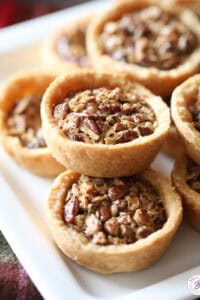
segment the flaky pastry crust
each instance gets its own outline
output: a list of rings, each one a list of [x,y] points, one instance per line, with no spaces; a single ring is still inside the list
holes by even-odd
[[[135,64],[131,64],[119,62],[104,54],[99,44],[99,37],[105,24],[109,21],[115,20],[124,14],[135,10],[153,5],[159,6],[165,10],[173,13],[190,28],[193,33],[194,31],[199,41],[200,37],[200,24],[198,19],[192,11],[186,9],[165,1],[149,0],[126,0],[117,2],[111,9],[97,17],[92,21],[88,29],[87,38],[87,44],[88,52],[91,57],[92,63],[97,70],[114,70],[126,74],[128,78],[130,78],[139,82],[157,94],[167,98],[176,86],[192,75],[198,72],[200,67],[199,59],[200,53],[200,49],[199,42],[196,49],[188,56],[187,60],[177,67],[169,70],[160,70],[154,67],[145,67]]]
[[[92,17],[91,16],[87,16],[78,19],[74,21],[70,21],[70,23],[66,23],[63,27],[54,32],[48,39],[46,39],[42,45],[41,52],[41,56],[44,63],[49,69],[55,72],[55,70],[58,74],[68,71],[81,68],[78,64],[74,63],[69,60],[64,59],[58,52],[56,48],[56,44],[59,38],[63,35],[73,34],[71,32],[75,32],[80,29],[87,28],[88,25]],[[91,67],[88,64],[87,68]]]
[[[1,133],[0,138],[2,144],[6,152],[20,165],[32,172],[38,175],[50,177],[55,176],[62,172],[65,168],[53,158],[50,151],[47,147],[43,148],[31,149],[23,146],[18,138],[13,136],[9,135],[9,132],[7,122],[8,115],[11,110],[17,101],[27,95],[34,93],[42,96],[44,92],[48,86],[55,78],[54,74],[35,72],[23,72],[14,76],[7,81],[1,90],[0,101],[0,129]]]
[[[161,229],[153,233],[147,237],[132,244],[126,245],[113,245],[101,246],[93,244],[85,237],[73,229],[67,226],[63,218],[64,205],[67,192],[73,183],[77,181],[80,175],[72,171],[67,171],[61,174],[55,181],[49,193],[47,210],[48,222],[54,239],[59,247],[63,252],[65,254],[77,263],[86,267],[96,272],[104,273],[106,274],[120,272],[129,272],[138,271],[148,267],[157,261],[160,257],[165,252],[178,228],[182,218],[182,204],[179,196],[170,185],[168,181],[156,171],[149,170],[141,174],[141,177],[149,181],[159,192],[161,196],[167,216],[167,221]]]
[[[188,108],[191,105],[195,102],[199,87],[200,83],[200,75],[195,75],[187,80],[175,89],[172,95],[171,107],[172,117],[176,127],[180,135],[185,146],[186,151],[189,156],[200,165],[200,134],[194,126],[191,114]]]
[[[173,172],[172,173],[172,180],[175,187],[182,197],[183,201],[184,208],[184,212],[187,218],[190,223],[196,230],[200,231],[200,194],[194,190],[188,185],[186,181],[187,169],[187,158],[186,153],[182,152],[177,156]]]
[[[41,110],[42,116],[43,132],[48,145],[56,159],[68,168],[89,176],[105,177],[128,176],[143,170],[151,163],[158,152],[170,126],[170,121],[169,110],[167,106],[160,97],[154,95],[148,90],[139,84],[128,81],[120,74],[100,73],[87,70],[67,73],[57,78],[48,88],[43,98]],[[144,137],[140,137],[128,143],[121,143],[116,145],[92,144],[74,141],[69,139],[59,128],[57,122],[53,116],[53,109],[55,105],[67,97],[68,93],[91,88],[106,87],[111,88],[119,87],[128,91],[137,90],[139,95],[143,95],[146,102],[154,112],[157,120],[157,126],[153,134]]]

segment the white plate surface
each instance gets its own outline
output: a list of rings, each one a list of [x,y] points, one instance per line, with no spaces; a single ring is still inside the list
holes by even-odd
[[[182,224],[169,249],[159,262],[147,270],[136,273],[111,275],[107,276],[99,275],[89,271],[77,265],[62,255],[53,242],[46,223],[45,214],[45,208],[48,191],[52,181],[34,176],[19,167],[0,148],[0,227],[27,271],[46,300],[62,300],[71,299],[75,300],[98,299],[135,299],[169,299],[178,300],[195,298],[187,288],[187,282],[190,276],[200,273],[200,236],[186,224]],[[22,46],[29,46],[41,40],[49,31],[59,26],[66,20],[75,18],[81,14],[99,10],[103,6],[108,5],[108,1],[96,1],[18,25],[0,31],[0,72],[1,80],[11,72],[18,70],[22,67],[26,68],[37,65],[37,59],[33,59],[34,63],[30,63],[31,48],[23,50],[26,55],[21,60],[17,59],[19,52],[18,48]],[[173,162],[160,154],[153,166],[169,177]]]

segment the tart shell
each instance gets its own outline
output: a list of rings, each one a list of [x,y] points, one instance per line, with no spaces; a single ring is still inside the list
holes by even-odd
[[[23,146],[22,145],[17,137],[10,136],[8,130],[6,122],[7,117],[9,112],[17,100],[31,93],[35,93],[42,96],[47,87],[55,78],[55,76],[51,74],[35,72],[25,72],[16,75],[11,78],[4,86],[1,90],[0,101],[0,128],[1,132],[0,139],[3,146],[6,152],[20,165],[32,172],[37,174],[37,175],[50,177],[55,176],[62,172],[65,168],[53,158],[49,149],[47,148],[29,149]]]
[[[200,84],[200,75],[195,75],[187,80],[175,89],[172,95],[171,107],[172,117],[178,131],[180,135],[185,146],[186,152],[196,163],[200,164],[200,134],[194,126],[191,114],[188,109],[188,106],[194,102],[194,96]]]
[[[83,71],[66,73],[55,80],[48,88],[43,98],[41,111],[42,115],[43,131],[46,141],[56,159],[68,168],[89,176],[105,177],[128,176],[143,170],[152,162],[158,152],[170,126],[170,118],[169,111],[167,106],[160,97],[154,95],[148,90],[139,84],[128,81],[121,75],[108,73],[98,73],[94,71],[88,71]],[[136,89],[145,96],[145,100],[154,111],[158,124],[153,134],[139,138],[131,142],[114,145],[96,144],[91,144],[80,142],[70,140],[58,127],[52,111],[55,104],[64,99],[71,91],[79,91],[83,89],[92,88],[104,87],[104,86],[112,88],[116,87]]]
[[[187,157],[183,152],[178,156],[177,157],[172,175],[172,180],[175,187],[182,197],[183,201],[184,212],[187,218],[190,223],[196,230],[200,232],[200,194],[189,187],[189,186],[186,181],[187,165]]]
[[[42,45],[41,52],[41,56],[43,61],[46,66],[47,67],[51,70],[58,73],[62,73],[76,69],[83,68],[76,64],[69,61],[65,59],[60,56],[56,49],[56,44],[59,37],[65,34],[66,35],[69,33],[74,32],[78,29],[81,28],[85,28],[89,23],[92,17],[90,16],[86,16],[88,17],[83,17],[67,24],[55,32],[47,39],[46,39]]]
[[[131,79],[139,82],[148,88],[153,92],[163,97],[168,98],[175,87],[192,75],[198,72],[200,68],[199,58],[200,54],[200,46],[197,47],[184,63],[176,68],[169,70],[160,70],[154,67],[147,68],[138,65],[119,62],[104,54],[103,53],[98,42],[98,38],[106,22],[115,20],[125,13],[152,5],[156,5],[180,17],[181,20],[196,34],[198,39],[200,40],[200,23],[197,16],[191,11],[173,4],[167,1],[147,0],[124,0],[117,3],[109,10],[93,19],[88,29],[87,38],[87,44],[88,52],[91,58],[92,64],[97,69],[101,71],[104,70],[121,72]]]
[[[78,173],[71,171],[67,171],[61,174],[55,181],[50,191],[48,201],[47,212],[48,222],[54,239],[59,247],[63,252],[65,254],[77,263],[90,269],[96,272],[107,274],[121,272],[129,272],[138,271],[148,267],[157,261],[160,257],[165,252],[178,228],[182,218],[182,207],[180,198],[170,185],[168,181],[155,171],[150,170],[143,172],[142,177],[150,181],[159,191],[161,195],[167,215],[167,220],[162,229],[159,230],[153,233],[146,238],[129,245],[113,245],[101,246],[93,244],[85,237],[73,229],[66,226],[63,217],[63,212],[65,199],[67,192],[73,183],[77,181],[80,175]]]

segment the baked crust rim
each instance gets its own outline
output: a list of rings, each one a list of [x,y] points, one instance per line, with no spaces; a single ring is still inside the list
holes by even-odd
[[[60,28],[58,29],[50,36],[44,41],[41,47],[41,57],[44,62],[49,69],[50,67],[50,70],[55,71],[55,70],[59,73],[61,73],[75,69],[81,69],[84,67],[81,67],[76,64],[62,58],[59,54],[56,49],[56,44],[59,37],[72,31],[76,31],[77,29],[78,28],[87,26],[92,18],[92,16],[88,15],[75,20],[70,22],[71,23],[67,23]],[[86,67],[89,68],[89,66]]]
[[[187,153],[192,159],[198,163],[200,163],[200,134],[194,126],[192,122],[191,115],[187,107],[188,104],[192,102],[189,98],[194,92],[195,87],[200,84],[200,75],[198,74],[193,76],[187,80],[175,89],[172,95],[171,106],[172,117],[176,127],[184,143]]]
[[[159,150],[170,126],[170,119],[169,110],[167,106],[160,97],[154,95],[148,90],[137,83],[128,82],[125,77],[120,74],[102,73],[86,70],[76,71],[64,74],[57,78],[49,87],[44,95],[41,108],[43,129],[46,142],[57,160],[69,168],[85,175],[101,177],[106,177],[127,176],[145,169],[151,162]],[[69,91],[75,91],[87,88],[94,88],[103,86],[114,87],[138,88],[146,98],[145,100],[153,110],[156,116],[158,125],[153,134],[148,136],[142,137],[130,142],[113,145],[97,144],[89,144],[70,140],[58,127],[55,119],[52,113],[52,107],[65,97]]]
[[[89,26],[87,34],[87,44],[88,52],[91,58],[92,63],[96,69],[103,70],[106,68],[114,69],[118,71],[126,73],[127,77],[138,81],[155,93],[167,98],[174,88],[179,84],[199,70],[200,66],[199,62],[200,50],[200,23],[197,16],[191,11],[180,6],[174,5],[170,2],[168,4],[164,1],[150,0],[135,0],[137,1],[128,0],[124,1],[118,1],[112,9],[108,10],[101,15],[92,20]],[[184,63],[173,69],[169,70],[160,70],[154,67],[148,68],[143,67],[136,64],[131,64],[118,62],[108,56],[103,54],[98,44],[98,37],[104,25],[108,20],[112,20],[120,16],[125,12],[135,9],[148,6],[151,5],[157,5],[172,12],[180,17],[197,36],[199,41],[199,46],[192,53]]]
[[[200,231],[200,194],[194,190],[190,188],[190,187],[186,182],[187,162],[187,158],[186,153],[182,152],[177,156],[172,174],[172,181],[176,189],[182,196],[184,207],[184,211],[190,223],[196,230]]]
[[[80,174],[73,171],[68,170],[57,177],[49,193],[47,208],[47,216],[49,225],[54,239],[61,250],[68,256],[76,262],[94,271],[106,274],[118,272],[128,272],[141,270],[149,266],[159,259],[160,256],[164,253],[172,238],[178,228],[182,218],[182,207],[180,197],[173,189],[165,178],[158,173],[152,170],[148,170],[143,173],[142,178],[149,180],[152,184],[158,188],[161,195],[168,218],[163,227],[146,238],[129,245],[112,245],[104,246],[94,245],[83,236],[73,229],[68,227],[64,221],[63,215],[64,203],[66,194],[72,183],[78,180]],[[92,256],[94,259],[90,260]]]
[[[0,127],[1,133],[0,138],[2,145],[7,153],[20,165],[32,172],[38,175],[50,177],[58,175],[61,172],[66,169],[53,158],[49,149],[45,147],[46,148],[29,149],[21,144],[18,138],[10,136],[8,130],[6,123],[8,113],[18,98],[23,97],[26,93],[35,91],[42,95],[51,81],[55,79],[55,75],[54,74],[35,71],[33,72],[21,72],[11,77],[4,85],[1,90],[0,101]]]

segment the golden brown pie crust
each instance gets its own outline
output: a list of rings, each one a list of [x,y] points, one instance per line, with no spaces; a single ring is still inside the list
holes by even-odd
[[[187,80],[175,89],[172,95],[171,107],[172,115],[173,120],[178,131],[184,143],[187,154],[195,161],[200,165],[200,134],[194,126],[191,114],[188,108],[188,106],[194,103],[196,96],[195,96],[198,92],[199,87],[200,83],[200,75],[195,75]]]
[[[58,40],[58,38],[62,36],[63,35],[72,34],[72,32],[75,32],[81,28],[86,28],[91,20],[91,16],[86,16],[88,17],[83,17],[74,21],[69,22],[71,23],[66,23],[63,27],[59,29],[55,32],[46,40],[44,42],[41,49],[41,54],[44,64],[51,70],[55,72],[61,73],[75,69],[81,68],[79,65],[63,58],[59,54],[56,48],[56,44]],[[87,67],[90,68],[89,64]]]
[[[88,29],[87,38],[87,47],[92,63],[97,70],[113,70],[121,72],[127,75],[127,77],[137,81],[147,87],[155,93],[164,97],[168,97],[174,88],[190,76],[198,72],[200,65],[199,67],[200,45],[196,48],[184,63],[173,69],[169,70],[160,70],[154,67],[148,68],[137,65],[118,62],[107,55],[104,55],[98,41],[104,25],[107,22],[116,19],[125,13],[141,8],[152,5],[156,5],[178,16],[196,35],[199,40],[200,38],[200,24],[198,19],[193,12],[182,8],[176,5],[173,5],[167,1],[145,0],[125,0],[117,3],[109,10],[101,15],[96,17],[91,23]]]
[[[56,159],[69,168],[83,174],[96,177],[105,177],[128,176],[143,170],[151,163],[158,152],[170,126],[170,121],[169,110],[167,106],[160,97],[154,95],[148,90],[139,84],[128,81],[120,74],[102,73],[98,73],[94,71],[83,71],[83,70],[64,74],[57,78],[49,87],[43,98],[41,110],[44,136],[48,145]],[[106,87],[111,88],[119,87],[127,91],[134,90],[138,91],[139,95],[144,95],[145,100],[150,107],[154,111],[157,121],[157,126],[153,134],[143,137],[138,138],[130,142],[115,145],[95,144],[91,144],[70,140],[59,128],[56,120],[53,116],[53,107],[62,100],[66,98],[69,93],[90,88]]]
[[[173,4],[183,5],[182,6],[192,9],[195,12],[200,16],[200,4],[199,0],[171,0]]]
[[[147,237],[132,244],[126,245],[112,245],[102,246],[93,244],[85,237],[70,227],[67,227],[63,217],[63,212],[66,194],[72,184],[77,181],[80,175],[72,171],[67,171],[61,174],[55,181],[50,191],[47,210],[48,222],[54,239],[59,247],[63,252],[65,254],[77,263],[86,267],[96,272],[104,273],[106,274],[120,272],[129,272],[138,271],[148,267],[159,259],[161,255],[165,252],[178,228],[182,218],[182,204],[179,196],[173,189],[165,178],[155,171],[149,170],[142,173],[142,178],[147,179],[160,193],[167,215],[167,221],[161,229],[153,233]]]
[[[17,137],[11,136],[9,134],[9,130],[7,124],[7,120],[8,114],[18,99],[22,98],[27,95],[34,93],[42,96],[44,92],[48,86],[55,78],[55,76],[51,74],[36,72],[23,72],[14,76],[5,84],[1,90],[0,101],[0,128],[1,132],[0,139],[3,146],[5,150],[16,162],[30,171],[39,175],[44,176],[55,176],[62,172],[65,168],[53,158],[48,148],[29,149],[23,146]]]
[[[182,197],[183,200],[184,212],[187,218],[190,223],[196,230],[200,231],[200,194],[194,190],[188,185],[186,181],[187,167],[187,156],[183,153],[185,152],[181,152],[177,157],[172,175],[172,180],[175,187]]]
[[[184,146],[182,143],[181,139],[176,129],[175,125],[171,124],[168,134],[164,143],[162,147],[162,151],[165,152],[163,153],[171,157],[176,157],[183,148]]]

